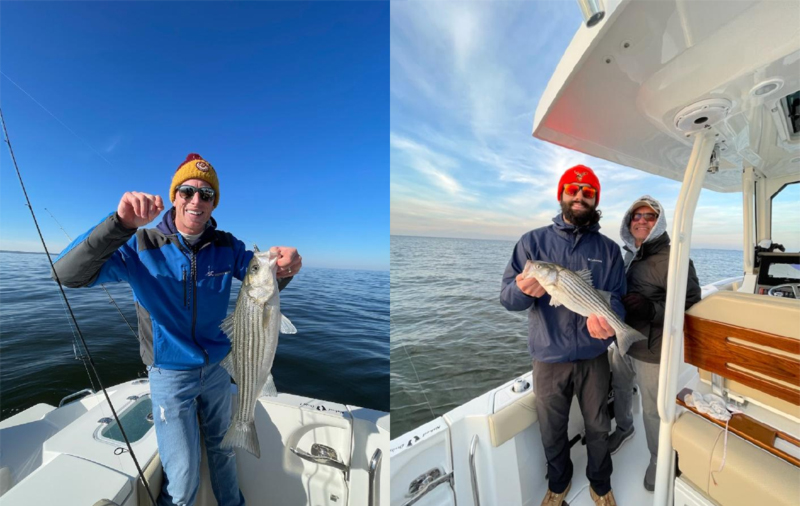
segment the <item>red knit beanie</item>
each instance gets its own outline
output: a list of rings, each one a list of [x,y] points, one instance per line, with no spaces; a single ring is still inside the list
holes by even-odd
[[[590,167],[582,165],[577,165],[564,172],[559,181],[557,192],[557,199],[560,203],[564,189],[564,185],[574,183],[579,183],[588,184],[597,190],[596,199],[596,204],[599,204],[601,186],[597,177]]]

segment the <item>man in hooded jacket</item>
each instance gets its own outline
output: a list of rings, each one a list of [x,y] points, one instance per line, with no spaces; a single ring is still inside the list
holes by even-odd
[[[633,202],[625,215],[620,228],[620,236],[624,242],[626,274],[628,292],[622,300],[626,310],[626,323],[649,338],[636,342],[631,346],[626,356],[622,356],[615,345],[609,348],[609,359],[611,366],[616,430],[609,436],[609,449],[612,454],[616,453],[624,442],[633,437],[632,394],[634,382],[638,383],[642,397],[644,427],[650,456],[650,462],[644,476],[644,487],[649,491],[654,491],[660,420],[657,408],[658,385],[670,249],[670,238],[666,232],[667,224],[661,204],[647,194]],[[701,299],[701,290],[694,266],[690,259],[685,309],[690,307]]]
[[[612,467],[608,444],[608,432],[611,426],[607,407],[609,368],[606,350],[613,340],[614,331],[602,317],[591,315],[586,318],[564,307],[550,304],[550,297],[535,279],[525,279],[521,274],[527,260],[540,260],[554,263],[575,271],[590,270],[595,288],[611,293],[611,308],[622,317],[624,310],[620,300],[625,292],[624,266],[618,244],[599,233],[600,212],[596,210],[600,196],[600,183],[592,169],[579,165],[568,169],[562,176],[556,189],[562,212],[552,219],[553,224],[526,233],[518,242],[503,276],[500,300],[505,308],[512,311],[528,311],[528,344],[533,363],[533,378],[536,408],[548,470],[548,489],[541,506],[560,506],[569,492],[573,473],[567,429],[573,394],[577,396],[584,419],[588,459],[586,473],[590,483],[590,495],[597,506],[616,506],[610,480]]]

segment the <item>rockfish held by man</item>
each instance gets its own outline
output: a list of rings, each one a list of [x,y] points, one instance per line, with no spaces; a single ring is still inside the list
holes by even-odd
[[[231,340],[231,351],[221,363],[238,385],[238,406],[230,427],[221,444],[222,448],[241,447],[260,459],[260,449],[254,420],[255,404],[261,395],[276,396],[277,392],[271,372],[280,333],[293,334],[296,330],[289,320],[281,314],[279,290],[276,276],[278,252],[261,252],[255,247],[255,253],[249,264],[245,278],[242,284],[234,311],[223,321],[221,328]]]
[[[528,260],[522,273],[525,278],[535,278],[550,296],[550,305],[555,306],[563,305],[579,315],[587,317],[592,314],[596,314],[605,318],[616,333],[617,346],[624,356],[632,344],[637,341],[648,338],[623,322],[610,306],[610,294],[595,289],[592,285],[591,271],[587,270],[576,272],[552,263]]]

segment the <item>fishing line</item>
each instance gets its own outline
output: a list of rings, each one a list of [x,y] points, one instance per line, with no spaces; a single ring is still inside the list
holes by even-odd
[[[131,325],[114,299],[104,284],[100,284],[100,287],[105,291],[109,298],[111,303],[113,304],[118,311],[120,315],[127,325],[131,331],[134,336],[138,339],[138,335]],[[61,229],[64,234],[70,242],[73,242],[71,238],[64,229],[52,213],[46,208],[45,209],[51,216]]]
[[[30,211],[36,228],[51,267],[51,271],[58,285],[85,351],[90,365],[101,389],[109,405],[137,470],[144,486],[154,506],[156,506],[156,502],[134,453],[121,422],[111,401],[98,373],[86,342],[81,332],[76,318],[70,306],[65,292],[55,269],[30,201],[21,176],[13,151],[3,115],[0,108],[0,121],[2,123],[5,139],[7,145],[26,200],[26,204]]]
[[[61,303],[63,308],[73,335],[73,351],[76,360],[81,360],[84,366],[91,384],[93,392],[97,393],[97,389],[94,383],[93,379],[86,362],[87,358],[84,354],[79,351],[79,347],[78,338],[71,320],[70,320],[68,311],[64,299],[60,298]]]
[[[404,343],[401,341],[400,343],[406,354],[408,358],[416,377],[418,385],[425,399],[427,405],[430,411],[432,416],[432,420],[436,418],[436,416],[433,411],[424,389],[422,385],[412,360],[406,348]]]
[[[15,86],[26,95],[35,103],[63,126],[78,139],[88,147],[96,154],[113,168],[113,164],[95,149],[94,147],[81,137],[51,112],[40,103],[31,95],[14,81],[0,70],[0,74],[11,82]]]

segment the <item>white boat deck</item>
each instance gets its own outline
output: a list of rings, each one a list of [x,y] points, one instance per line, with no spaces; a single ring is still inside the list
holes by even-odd
[[[611,478],[613,492],[619,505],[647,505],[653,503],[653,493],[646,490],[643,485],[644,474],[649,462],[649,455],[640,408],[638,413],[634,413],[634,436],[624,444],[616,454],[612,455],[613,472]],[[587,455],[585,445],[577,444],[572,448],[571,455],[574,471],[571,490],[566,501],[569,506],[594,506],[594,502],[591,498],[589,490],[589,482],[586,476]],[[612,423],[612,431],[616,425]],[[533,504],[538,504],[535,499]]]

